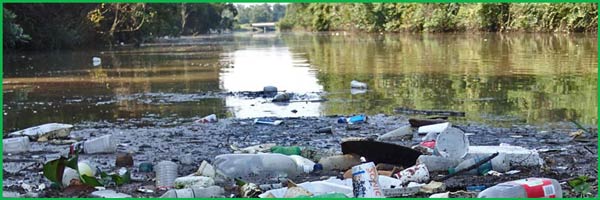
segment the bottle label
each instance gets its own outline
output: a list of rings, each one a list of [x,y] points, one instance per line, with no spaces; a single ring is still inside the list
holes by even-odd
[[[514,181],[514,183],[522,186],[525,190],[528,198],[540,198],[544,197],[549,198],[556,198],[556,192],[551,180],[549,179],[531,178],[527,178],[529,179],[525,179]]]

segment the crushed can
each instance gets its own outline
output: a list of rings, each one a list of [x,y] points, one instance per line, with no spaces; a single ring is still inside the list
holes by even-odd
[[[352,177],[353,193],[354,197],[365,198],[381,198],[385,197],[383,193],[379,183],[377,170],[375,164],[372,162],[368,162],[352,167]]]
[[[396,178],[400,180],[402,185],[406,184],[410,182],[414,182],[423,183],[429,181],[430,176],[429,175],[429,171],[426,166],[425,164],[419,164],[405,169],[393,175]]]

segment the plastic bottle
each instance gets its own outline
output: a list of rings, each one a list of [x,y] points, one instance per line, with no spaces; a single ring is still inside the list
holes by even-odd
[[[30,148],[29,138],[26,136],[22,137],[20,137],[3,139],[3,152],[8,153],[25,152],[29,150]]]
[[[365,83],[354,80],[352,80],[351,83],[351,88],[365,89],[367,88],[367,84]]]
[[[362,123],[367,121],[367,117],[364,115],[357,115],[350,117],[346,118],[344,117],[340,117],[337,122],[340,123],[355,124]]]
[[[224,189],[218,186],[211,186],[206,188],[198,187],[184,188],[186,189],[169,190],[159,198],[210,198],[223,197],[224,191]]]
[[[501,153],[500,153],[490,161],[486,162],[477,168],[464,173],[467,174],[471,174],[473,175],[478,174],[482,175],[486,173],[491,170],[497,171],[500,172],[505,172],[509,170],[510,166],[505,157],[505,154]],[[449,170],[450,173],[454,173],[458,171],[469,167],[486,158],[479,157],[475,157],[477,158],[473,158],[465,160],[459,164],[454,168],[450,169]]]
[[[421,164],[426,164],[425,165],[429,171],[446,171],[457,166],[459,164],[459,160],[456,159],[446,158],[439,156],[426,155],[422,155],[417,158],[416,164]]]
[[[316,164],[312,161],[308,159],[298,155],[290,155],[289,157],[293,159],[296,163],[299,169],[305,173],[310,173],[321,168],[320,164]]]
[[[231,178],[235,178],[239,177],[246,178],[255,175],[266,178],[295,176],[301,174],[302,170],[298,170],[298,166],[294,160],[286,155],[265,153],[266,154],[224,154],[215,157],[214,166],[225,175]]]
[[[94,138],[88,140],[83,143],[83,149],[84,153],[88,154],[101,153],[111,153],[116,151],[117,147],[117,143],[114,139],[112,135],[105,135],[100,137]]]
[[[278,153],[286,155],[301,155],[302,151],[302,148],[298,146],[275,146],[270,149],[272,153]]]
[[[178,167],[176,163],[169,161],[162,161],[157,164],[154,168],[156,172],[156,186],[159,188],[170,188],[174,187],[174,182],[175,180],[178,176],[177,169]]]
[[[444,123],[434,124],[430,125],[422,126],[418,128],[418,133],[439,133],[445,130],[449,127],[451,127],[451,123],[450,122],[446,122]]]
[[[329,171],[334,170],[347,170],[354,166],[358,165],[361,163],[360,158],[359,156],[352,154],[346,154],[342,155],[338,155],[327,157],[321,158],[318,163],[322,165],[323,170]]]
[[[525,178],[527,179],[522,179],[498,184],[492,187],[488,188],[484,190],[478,194],[478,198],[545,198],[562,198],[562,189],[559,182],[557,180],[548,178]]]
[[[355,115],[357,116],[353,116],[347,119],[348,124],[353,124],[362,123],[367,121],[367,117],[364,115]]]
[[[271,125],[275,125],[275,126],[280,124],[284,122],[281,120],[276,120],[265,118],[254,119],[254,124],[260,124]]]
[[[378,137],[377,140],[385,140],[402,139],[403,137],[412,136],[412,129],[410,125],[406,125],[401,127],[386,133],[385,134]]]
[[[211,114],[211,115],[206,116],[200,119],[195,121],[197,123],[208,123],[217,122],[218,120],[217,116],[215,114]]]

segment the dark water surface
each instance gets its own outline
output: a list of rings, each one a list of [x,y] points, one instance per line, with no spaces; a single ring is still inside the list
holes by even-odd
[[[595,125],[597,120],[597,36],[574,34],[389,34],[379,35],[331,33],[327,34],[247,34],[175,39],[147,45],[140,48],[121,48],[114,50],[43,52],[13,54],[5,51],[3,67],[3,112],[4,133],[48,122],[76,123],[86,121],[114,120],[147,117],[200,117],[213,113],[221,117],[246,118],[264,116],[312,116],[361,113],[373,114],[380,113],[394,114],[394,108],[403,107],[414,109],[450,110],[467,112],[464,120],[503,125],[518,124],[545,124],[574,120],[587,125]],[[266,85],[276,86],[281,90],[302,94],[322,94],[329,101],[321,102],[295,102],[287,104],[273,104],[262,98],[225,95],[210,95],[224,92],[259,91]],[[366,82],[370,88],[364,93],[349,90],[352,79]],[[92,66],[92,56],[101,57],[101,66]]]

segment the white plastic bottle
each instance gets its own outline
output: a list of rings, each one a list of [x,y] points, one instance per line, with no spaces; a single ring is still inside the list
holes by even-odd
[[[502,183],[486,189],[478,194],[478,198],[562,198],[562,189],[559,182],[557,180],[548,178],[528,178]]]
[[[510,165],[508,161],[506,159],[505,154],[501,153],[500,154],[493,158],[492,160],[485,163],[479,166],[480,167],[476,168],[464,173],[467,174],[472,174],[472,175],[485,173],[486,172],[492,170],[499,172],[505,172],[509,170],[510,170]],[[451,172],[449,173],[454,173],[466,168],[467,168],[480,161],[485,158],[472,158],[465,160],[459,164],[454,168],[449,170]]]
[[[224,154],[215,157],[214,165],[219,171],[228,177],[233,178],[246,178],[255,175],[266,178],[281,177],[294,177],[304,172],[300,170],[294,159],[282,154],[266,153],[264,154]]]

